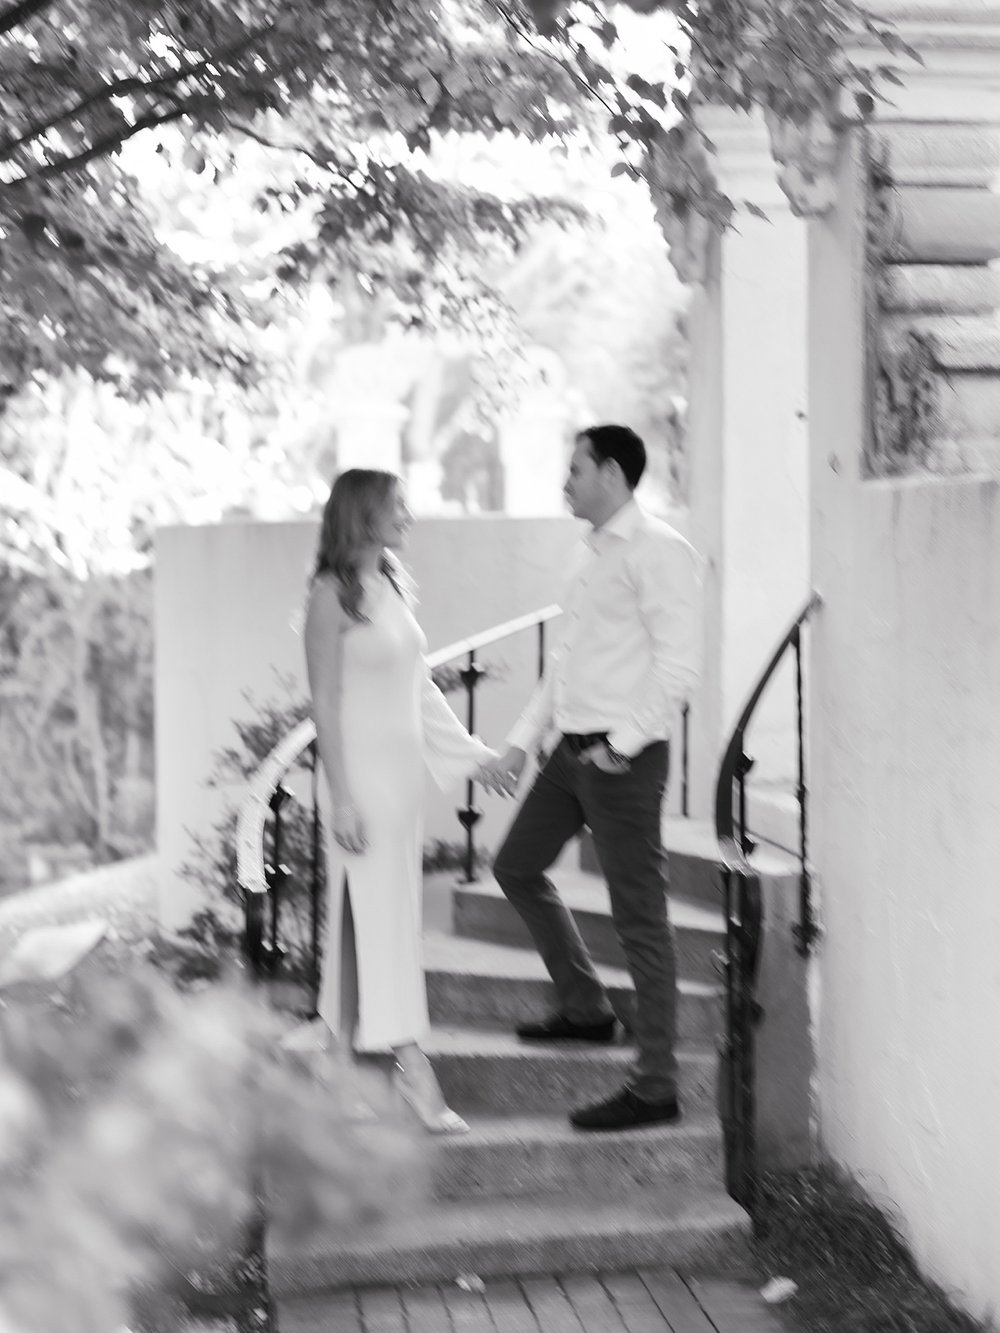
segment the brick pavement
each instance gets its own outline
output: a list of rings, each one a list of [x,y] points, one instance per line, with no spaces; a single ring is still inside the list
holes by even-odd
[[[661,1269],[600,1276],[579,1275],[488,1280],[480,1290],[465,1290],[453,1283],[412,1288],[391,1286],[313,1295],[280,1303],[278,1311],[279,1333],[795,1333],[790,1323],[763,1301],[754,1285],[733,1281],[681,1278],[674,1270]]]

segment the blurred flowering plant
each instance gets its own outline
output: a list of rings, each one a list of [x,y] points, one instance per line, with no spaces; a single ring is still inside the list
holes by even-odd
[[[117,957],[105,946],[80,967],[54,998],[31,989],[9,993],[0,1018],[0,1328],[26,1333],[106,1333],[125,1327],[172,1333],[194,1312],[233,1314],[238,1329],[268,1328],[261,1245],[263,1215],[289,1242],[321,1230],[327,1238],[416,1195],[420,1186],[410,1134],[385,1115],[361,1128],[349,1119],[359,1097],[358,1072],[331,1055],[322,1082],[310,1064],[279,1051],[280,1019],[237,977],[183,992],[135,957]],[[364,1087],[363,1100],[379,1109],[379,1088]]]

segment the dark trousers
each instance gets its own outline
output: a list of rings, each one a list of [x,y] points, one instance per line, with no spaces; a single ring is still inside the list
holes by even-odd
[[[628,773],[608,774],[580,758],[564,737],[540,772],[516,816],[494,861],[494,873],[504,893],[524,920],[555,985],[561,1014],[583,1024],[608,1017],[613,1010],[575,922],[546,873],[569,840],[586,824],[591,830],[598,859],[609,888],[612,918],[635,989],[634,1034],[638,1053],[627,1084],[637,1096],[653,1101],[667,1100],[676,1093],[676,969],[673,936],[667,912],[667,879],[661,832],[661,808],[667,780],[668,743],[649,744],[633,761]]]

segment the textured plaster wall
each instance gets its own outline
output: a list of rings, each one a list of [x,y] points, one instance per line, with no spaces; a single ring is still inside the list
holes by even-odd
[[[859,485],[838,534],[850,555],[836,583],[826,582],[815,705],[823,740],[821,869],[825,926],[820,1064],[823,1141],[837,1158],[872,1175],[902,1211],[923,1258],[980,1304],[1000,1307],[1000,1154],[996,1153],[1000,1105],[1000,1068],[994,1035],[1000,1030],[1000,882],[997,875],[1000,777],[1000,490],[995,483]]]
[[[861,289],[863,225],[857,157],[846,153],[836,214],[814,226],[811,241],[814,369],[811,382],[813,578],[825,602],[813,632],[811,713],[813,842],[825,932],[819,955],[821,997],[817,1086],[822,1144],[832,1157],[860,1176],[873,1196],[897,1214],[922,1266],[979,1314],[1000,1310],[1000,1152],[1000,1064],[995,1051],[1000,1025],[1000,878],[1000,487],[993,481],[946,479],[876,482],[861,479],[863,408]]]

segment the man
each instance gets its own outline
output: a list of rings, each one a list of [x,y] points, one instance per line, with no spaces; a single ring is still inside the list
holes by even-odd
[[[679,1116],[675,1060],[676,991],[673,937],[667,914],[665,861],[661,836],[661,810],[668,772],[668,739],[698,675],[701,622],[699,558],[677,532],[639,509],[633,494],[647,464],[643,441],[628,427],[604,424],[577,436],[564,491],[573,514],[592,525],[564,604],[564,634],[529,705],[510,734],[506,753],[494,763],[495,776],[517,784],[529,753],[553,727],[561,734],[514,820],[494,863],[495,877],[529,929],[556,987],[558,1012],[517,1028],[524,1041],[573,1040],[610,1044],[616,1037],[616,1021],[606,992],[573,919],[546,873],[570,838],[588,825],[609,890],[613,920],[635,988],[634,1035],[638,1053],[625,1086],[606,1101],[571,1112],[570,1123],[583,1130],[618,1129],[676,1120]]]

